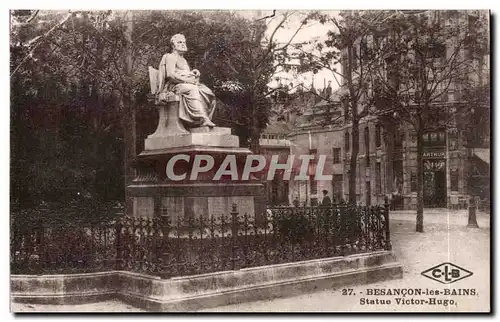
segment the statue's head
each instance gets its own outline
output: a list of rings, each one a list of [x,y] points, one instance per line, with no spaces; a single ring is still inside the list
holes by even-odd
[[[174,50],[183,53],[187,51],[186,40],[183,34],[177,34],[173,36],[172,37],[170,41],[172,46],[173,51]]]

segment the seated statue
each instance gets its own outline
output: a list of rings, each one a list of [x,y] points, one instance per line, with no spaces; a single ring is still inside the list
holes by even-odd
[[[211,121],[215,108],[216,101],[213,92],[206,86],[200,83],[199,84],[200,72],[195,69],[191,70],[186,60],[183,56],[187,49],[185,37],[181,34],[176,34],[171,38],[172,52],[164,55],[160,63],[158,78],[159,84],[156,99],[157,103],[161,103],[169,93],[175,93],[180,97],[179,108],[179,118],[192,127],[201,126],[215,127],[215,124]]]

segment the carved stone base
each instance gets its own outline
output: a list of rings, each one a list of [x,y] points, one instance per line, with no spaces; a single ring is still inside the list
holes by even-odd
[[[200,146],[219,147],[239,147],[239,139],[236,135],[231,135],[231,129],[218,127],[211,128],[206,126],[202,127],[192,128],[188,132],[179,118],[179,96],[172,96],[171,101],[165,104],[157,105],[159,112],[159,121],[158,126],[155,132],[147,137],[145,141],[145,150],[161,150],[165,149],[198,145]]]
[[[137,176],[131,185],[127,187],[128,194],[133,200],[133,211],[129,215],[137,217],[156,217],[167,211],[172,220],[201,216],[207,219],[212,216],[229,215],[233,204],[237,204],[237,210],[240,214],[257,215],[263,214],[265,210],[266,198],[263,184],[253,176],[246,180],[241,180],[242,174],[246,160],[246,156],[252,153],[249,149],[237,147],[210,146],[204,145],[192,145],[156,150],[145,150],[138,155],[136,167]],[[219,180],[214,180],[214,175],[228,155],[235,156],[238,179],[234,180],[231,176],[222,176]],[[212,169],[200,173],[191,180],[191,174],[195,155],[211,155],[215,161]],[[169,160],[174,156],[180,154],[189,155],[189,162],[176,162],[174,172],[178,175],[185,174],[185,179],[181,181],[172,181],[166,175],[166,167]],[[183,138],[192,140],[198,137],[231,137],[227,128],[213,128],[213,133],[191,133],[188,135],[177,135],[178,143]]]
[[[197,145],[201,146],[220,147],[239,147],[239,139],[236,135],[231,135],[231,129],[227,128],[212,128],[209,132],[203,133],[192,133],[188,132],[175,134],[169,133],[161,135],[149,136],[145,141],[145,150],[159,150],[171,148],[191,146]]]
[[[152,217],[159,216],[163,213],[167,212],[175,226],[177,219],[197,218],[202,217],[207,220],[213,216],[230,215],[233,203],[237,206],[238,213],[243,216],[245,214],[251,216],[264,214],[266,198],[262,184],[258,183],[239,182],[229,183],[206,183],[176,184],[160,183],[146,184],[138,182],[127,187],[128,191],[134,200],[134,204],[132,216],[137,217]]]

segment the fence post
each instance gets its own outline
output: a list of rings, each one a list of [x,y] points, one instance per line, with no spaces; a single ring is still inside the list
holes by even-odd
[[[469,200],[468,213],[468,223],[467,227],[470,228],[479,228],[477,221],[476,214],[476,205],[477,205],[475,200],[474,197],[471,196]]]
[[[116,221],[115,225],[116,233],[116,252],[115,269],[117,270],[121,270],[122,268],[122,261],[123,263],[122,255],[122,241],[121,237],[122,225],[122,220],[121,218]]]
[[[384,211],[385,231],[385,235],[386,239],[385,248],[387,250],[392,250],[392,246],[390,238],[390,231],[389,212],[390,205],[388,199],[388,198],[386,195],[384,198]]]
[[[168,278],[170,273],[165,270],[168,268],[168,261],[170,253],[169,252],[169,241],[170,225],[168,213],[166,207],[160,207],[160,218],[161,228],[163,236],[161,251],[162,263],[162,269],[161,276],[164,278]]]
[[[345,257],[346,253],[347,246],[346,244],[348,236],[347,235],[347,231],[346,216],[348,212],[348,206],[350,206],[346,203],[342,203],[340,208],[339,215],[339,224],[340,248],[340,255]]]
[[[238,231],[237,222],[238,211],[237,210],[237,205],[233,203],[232,207],[231,216],[231,229],[232,237],[231,235],[232,245],[232,256],[231,260],[232,262],[232,270],[235,270],[236,252],[236,240]]]

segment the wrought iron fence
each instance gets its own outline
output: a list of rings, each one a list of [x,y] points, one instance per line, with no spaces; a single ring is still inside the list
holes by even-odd
[[[333,205],[328,207],[280,207],[268,208],[266,213],[259,216],[240,214],[235,205],[230,215],[195,216],[184,218],[171,218],[166,212],[156,218],[125,218],[115,221],[97,223],[90,225],[14,226],[11,235],[11,268],[14,273],[49,273],[104,270],[113,269],[141,272],[167,277],[190,275],[314,259],[391,249],[389,226],[389,204],[382,206]]]
[[[11,273],[17,274],[68,273],[99,271],[114,269],[116,254],[116,229],[113,222],[89,222],[83,223],[77,221],[73,223],[38,222],[34,225],[16,222],[11,223]]]

